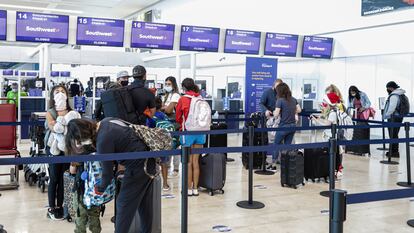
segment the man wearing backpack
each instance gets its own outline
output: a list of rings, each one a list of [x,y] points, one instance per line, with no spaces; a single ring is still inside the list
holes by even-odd
[[[136,112],[140,117],[138,124],[145,125],[147,118],[152,118],[156,112],[155,103],[155,96],[149,89],[145,87],[146,75],[146,69],[142,66],[138,65],[133,68],[132,75],[134,81],[131,85],[131,93],[132,99]]]
[[[401,89],[400,86],[393,81],[391,81],[386,84],[387,91],[389,95],[385,105],[383,118],[387,120],[387,122],[394,123],[402,123],[404,115],[408,114],[410,109],[408,97],[405,94],[405,90]],[[387,157],[393,157],[398,158],[400,157],[399,152],[399,143],[394,143],[389,145],[391,150],[385,153]],[[390,139],[398,139],[398,135],[401,127],[394,127],[396,128],[389,127],[388,130]]]

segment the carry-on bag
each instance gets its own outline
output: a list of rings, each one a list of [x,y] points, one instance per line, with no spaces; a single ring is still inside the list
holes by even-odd
[[[346,150],[347,153],[351,153],[355,154],[360,155],[370,154],[370,145],[368,144],[364,144],[366,145],[354,145],[346,146],[345,150]],[[353,135],[352,140],[369,140],[370,138],[370,129],[368,128],[357,128],[353,130]],[[370,125],[366,122],[357,122],[356,125]]]
[[[201,157],[200,162],[200,182],[199,180],[200,187],[206,188],[208,191],[210,196],[214,195],[215,191],[219,191],[221,194],[225,194],[223,188],[225,184],[226,176],[226,156],[221,153],[217,153],[213,154],[208,154]]]
[[[291,187],[296,189],[298,185],[304,185],[304,158],[303,153],[297,150],[288,150],[286,151],[282,151],[281,154],[281,186],[284,187],[286,186]]]
[[[76,211],[73,205],[73,200],[75,193],[74,187],[75,183],[75,176],[69,173],[69,171],[65,171],[64,174],[64,206],[63,204],[64,212],[64,217],[68,222],[72,222],[76,217]]]
[[[312,180],[314,183],[316,179],[317,179],[321,180],[322,178],[326,181],[328,181],[329,175],[329,153],[328,148],[312,148],[310,149],[304,149],[304,176],[306,180]]]

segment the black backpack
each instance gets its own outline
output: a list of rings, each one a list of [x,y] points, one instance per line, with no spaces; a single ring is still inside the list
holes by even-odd
[[[404,94],[400,95],[399,96],[399,102],[396,108],[396,112],[401,116],[407,115],[408,114],[410,110],[410,106],[408,97]]]
[[[131,91],[135,87],[127,86],[125,87],[111,89],[106,91],[101,94],[101,100],[105,117],[113,117],[122,119],[133,124],[140,124],[145,123],[145,114],[140,114],[136,111],[131,93]]]

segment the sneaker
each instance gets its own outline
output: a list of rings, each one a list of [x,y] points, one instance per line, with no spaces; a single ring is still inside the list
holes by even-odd
[[[57,209],[53,208],[49,208],[47,213],[47,217],[51,219],[52,220],[61,220],[63,219],[63,215],[62,217],[59,216],[58,211]]]
[[[63,220],[64,218],[64,209],[62,207],[58,207],[56,208],[55,209],[55,218],[57,218],[59,220]]]
[[[188,196],[193,196],[193,190],[192,189],[188,189]]]
[[[165,191],[166,192],[171,190],[170,186],[168,184],[164,186],[163,187],[163,191]]]
[[[336,180],[341,180],[343,177],[343,172],[342,171],[338,171],[338,173],[337,171],[335,176]]]
[[[268,170],[272,171],[276,171],[277,169],[276,165],[272,164],[268,166],[267,169]]]
[[[168,178],[174,178],[178,177],[179,174],[177,170],[176,172],[175,169],[173,172],[169,174]]]
[[[199,196],[199,192],[198,189],[193,189],[193,196]]]

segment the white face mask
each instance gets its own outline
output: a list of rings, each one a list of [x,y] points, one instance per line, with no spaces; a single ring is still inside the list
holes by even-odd
[[[172,92],[172,88],[173,90],[172,86],[166,86],[165,85],[164,90],[169,93]]]
[[[55,93],[54,99],[55,103],[55,107],[57,111],[62,111],[67,109],[67,103],[66,105],[67,97],[64,93],[60,92],[56,94]]]

